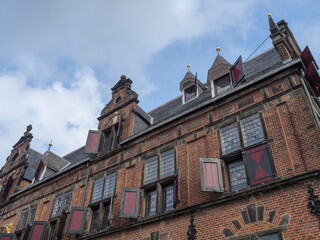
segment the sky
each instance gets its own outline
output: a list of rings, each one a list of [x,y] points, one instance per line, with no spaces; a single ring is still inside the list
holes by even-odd
[[[132,89],[139,94],[139,106],[147,112],[180,95],[179,84],[187,71],[187,64],[191,64],[190,71],[197,74],[202,83],[206,81],[208,71],[216,56],[216,46],[220,47],[222,56],[233,65],[240,54],[245,61],[270,34],[267,14],[271,13],[275,23],[283,19],[287,22],[302,50],[307,44],[319,65],[320,61],[320,2],[316,0],[294,0],[272,1],[244,0],[240,1],[194,0],[117,0],[57,0],[53,1],[33,0],[26,1],[10,0],[0,0],[0,103],[0,167],[4,164],[14,145],[26,130],[27,125],[32,124],[33,128],[31,132],[34,137],[30,146],[42,154],[46,151],[51,140],[53,144],[51,150],[57,154],[62,156],[84,145],[89,129],[96,129],[98,124],[97,118],[100,114],[102,109],[111,99],[111,89],[123,73],[133,81]],[[270,38],[257,50],[255,55],[273,46]]]

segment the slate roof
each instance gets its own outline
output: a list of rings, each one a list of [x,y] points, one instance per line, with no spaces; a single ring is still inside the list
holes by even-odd
[[[24,175],[24,178],[29,181],[32,181],[34,177],[36,170],[34,167],[35,166],[37,166],[40,161],[42,157],[42,154],[31,148],[29,148],[28,153],[29,156],[27,160],[28,164],[28,169],[27,167],[26,171]]]
[[[47,150],[43,155],[42,160],[44,164],[44,165],[48,167],[56,172],[68,165],[70,165],[70,162],[62,158],[56,154],[52,152],[49,150]]]
[[[152,117],[142,109],[138,106],[136,112],[137,113],[146,121],[150,124],[152,124]]]
[[[231,67],[231,64],[227,61],[219,54],[215,59],[211,67],[212,68],[213,68],[221,64],[230,65]]]
[[[281,58],[275,48],[271,48],[264,52],[247,61],[244,65],[245,77],[246,81],[250,81],[254,79],[254,78],[280,66],[283,65]],[[203,91],[201,95],[197,98],[187,103],[182,105],[182,95],[157,108],[148,113],[154,118],[154,124],[158,123],[174,115],[185,111],[197,105],[202,102],[207,100],[211,98],[211,92],[210,87],[207,86],[207,89]],[[225,93],[227,94],[232,90],[232,88]],[[241,85],[240,83],[236,88]]]
[[[151,111],[148,114],[154,119],[153,124],[143,131],[121,142],[123,143],[127,142],[143,134],[167,123],[179,117],[181,117],[197,109],[205,106],[212,103],[249,85],[253,84],[258,81],[286,68],[301,61],[299,59],[295,60],[285,63],[283,63],[279,54],[276,49],[273,47],[244,62],[245,81],[240,83],[235,88],[231,88],[224,93],[212,98],[211,93],[211,88],[206,84],[207,89],[202,92],[200,96],[190,101],[185,104],[182,104],[182,95],[181,95]]]
[[[73,151],[62,157],[68,161],[72,164],[74,164],[82,161],[87,158],[90,154],[91,153],[85,153],[85,146],[81,147],[80,148]]]

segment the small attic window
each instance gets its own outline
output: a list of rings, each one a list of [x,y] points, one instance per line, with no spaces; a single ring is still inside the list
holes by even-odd
[[[231,82],[229,74],[226,74],[226,75],[218,79],[213,81],[213,89],[214,93],[213,96],[216,96],[225,92],[229,89],[231,88]]]
[[[184,97],[185,101],[183,102],[187,102],[191,100],[196,97],[196,89],[195,85],[193,85],[189,87],[184,90]]]

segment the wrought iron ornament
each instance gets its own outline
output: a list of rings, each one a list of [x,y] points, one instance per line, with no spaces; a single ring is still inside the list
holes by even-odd
[[[311,185],[308,185],[308,192],[310,195],[311,196],[307,199],[311,201],[308,202],[308,208],[312,209],[311,210],[311,214],[312,213],[316,214],[320,222],[320,200],[318,199],[318,195],[314,195],[314,191],[311,187]]]
[[[197,226],[193,224],[194,220],[193,215],[191,215],[189,229],[187,233],[188,237],[188,240],[192,240],[196,239],[196,235],[197,231],[195,228]]]

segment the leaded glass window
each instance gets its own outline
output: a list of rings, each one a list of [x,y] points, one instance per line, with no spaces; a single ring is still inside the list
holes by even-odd
[[[196,97],[196,89],[195,85],[193,85],[189,87],[184,90],[185,96],[185,102],[187,102]]]
[[[244,165],[242,160],[238,160],[238,161],[231,162],[229,165],[229,172],[230,178],[231,190],[234,191],[243,189],[247,187],[246,175]]]
[[[33,224],[36,212],[37,206],[34,206],[30,208],[30,212],[28,220],[28,224],[31,225]]]
[[[95,208],[94,210],[93,208],[92,219],[91,228],[91,232],[97,232],[98,228],[99,212],[99,208]]]
[[[165,205],[164,208],[164,212],[168,212],[173,210],[174,209],[173,205],[174,207],[173,194],[173,185],[167,185],[166,187],[165,185],[164,192],[164,201]]]
[[[162,178],[173,175],[175,170],[174,161],[175,157],[174,156],[174,149],[172,149],[165,152],[161,153],[161,163],[160,174],[160,178]]]
[[[60,195],[57,197],[56,197],[53,207],[51,218],[53,218],[57,216],[58,215],[59,215],[62,202],[62,194]]]
[[[253,145],[262,141],[265,140],[262,125],[259,114],[258,113],[243,119],[240,122],[243,136],[243,140],[244,144],[245,147]]]
[[[279,236],[277,232],[276,234],[274,234],[263,236],[259,239],[263,240],[279,240]]]
[[[217,95],[225,92],[231,87],[229,73],[228,75],[224,75],[226,76],[220,78],[220,79],[214,81],[215,92],[216,94]]]
[[[145,161],[144,176],[144,184],[146,184],[157,180],[158,178],[158,157],[157,155],[155,156],[150,158]]]
[[[240,141],[240,139],[238,129],[236,121],[235,123],[229,125],[222,128],[221,129],[220,133],[221,139],[221,145],[223,154],[227,154],[237,150],[241,148]]]
[[[28,213],[28,209],[23,209],[25,210],[22,210],[21,214],[17,228],[17,230],[20,230],[24,228],[26,224]]]
[[[102,195],[103,187],[104,177],[102,177],[100,178],[96,180],[95,179],[94,186],[92,195],[92,199],[91,202],[96,202],[101,200],[102,199]]]
[[[156,190],[152,190],[152,191],[147,192],[147,216],[152,216],[156,215],[156,208],[157,194]]]
[[[116,174],[117,174],[115,171],[114,173],[107,175],[105,182],[104,197],[105,198],[107,198],[113,196],[115,190],[116,182]]]
[[[64,208],[65,212],[69,212],[70,207],[72,198],[72,191],[68,191],[70,192],[65,193],[64,206]]]

